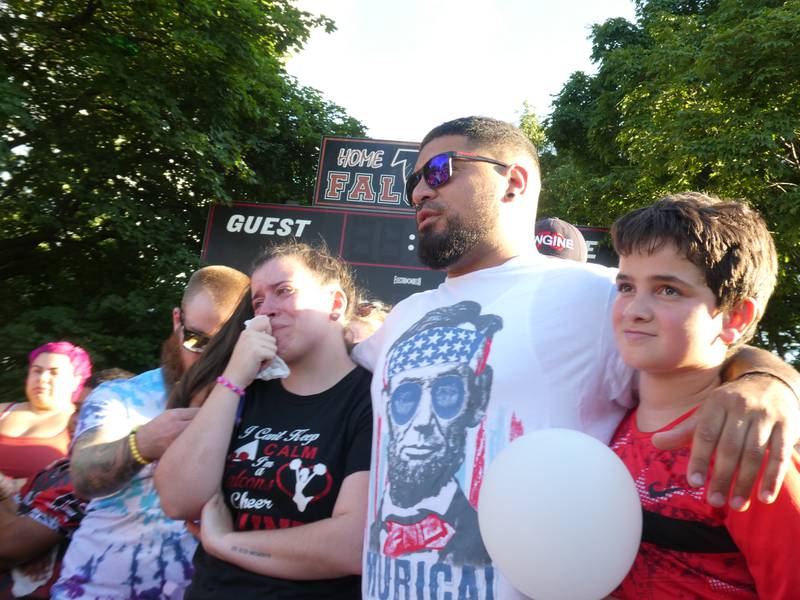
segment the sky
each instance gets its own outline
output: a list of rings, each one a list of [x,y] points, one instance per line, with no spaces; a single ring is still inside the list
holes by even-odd
[[[418,143],[431,128],[447,120],[468,115],[485,115],[517,123],[526,100],[540,118],[549,114],[553,95],[559,92],[571,73],[580,70],[592,73],[590,32],[592,25],[617,16],[634,21],[634,0],[559,0],[548,2],[537,0],[300,0],[297,6],[312,13],[330,16],[338,28],[332,35],[316,29],[305,48],[287,61],[287,70],[303,84],[318,89],[328,101],[334,101],[367,126],[369,138]]]

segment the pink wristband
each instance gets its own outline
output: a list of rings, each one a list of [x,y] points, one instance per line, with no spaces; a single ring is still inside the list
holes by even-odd
[[[234,384],[224,377],[219,375],[216,380],[217,383],[229,389],[241,397],[242,397],[246,394],[245,390]]]

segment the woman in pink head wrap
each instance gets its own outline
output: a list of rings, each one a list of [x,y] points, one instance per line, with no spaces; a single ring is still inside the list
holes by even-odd
[[[55,460],[67,455],[69,440],[68,423],[84,383],[91,373],[91,361],[85,350],[69,342],[51,342],[35,349],[29,354],[29,368],[25,388],[27,402],[0,404],[0,473],[14,479],[24,479],[42,469]]]

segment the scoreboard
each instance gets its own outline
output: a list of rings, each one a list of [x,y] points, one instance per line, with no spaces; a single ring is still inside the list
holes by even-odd
[[[322,243],[352,266],[358,283],[368,299],[394,304],[414,293],[434,288],[445,279],[445,273],[422,266],[417,257],[418,236],[414,212],[404,196],[405,182],[412,172],[418,152],[418,144],[395,141],[326,137],[322,142],[316,186],[311,206],[261,203],[235,203],[229,206],[213,205],[210,211],[201,255],[206,264],[226,264],[249,274],[251,263],[267,246],[293,238],[311,244]],[[606,229],[580,228],[587,242],[590,261],[614,267],[617,259],[610,247]]]
[[[394,304],[413,293],[435,287],[445,279],[445,273],[422,266],[417,257],[417,230],[414,215],[362,211],[356,212],[334,209],[273,204],[234,203],[230,206],[212,205],[207,227],[202,256],[206,264],[226,264],[247,273],[253,260],[267,246],[293,238],[311,244],[324,243],[333,254],[340,256],[354,268],[358,285],[369,292],[368,299]]]

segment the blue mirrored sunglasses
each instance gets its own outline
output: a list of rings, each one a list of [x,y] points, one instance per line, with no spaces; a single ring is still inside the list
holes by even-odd
[[[408,178],[405,191],[407,199],[410,205],[414,205],[412,198],[413,191],[423,177],[427,185],[432,188],[437,188],[447,183],[453,174],[452,160],[460,160],[491,163],[506,168],[511,165],[490,158],[468,153],[449,151],[434,156]]]

